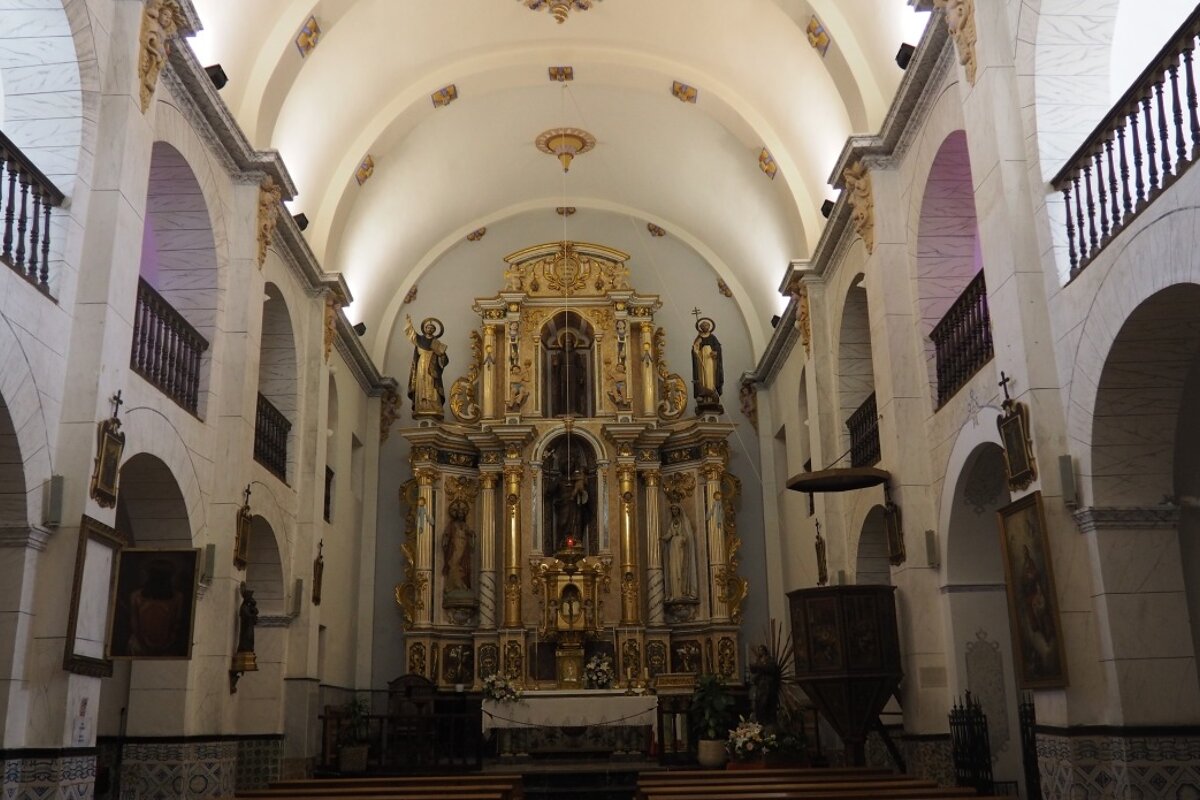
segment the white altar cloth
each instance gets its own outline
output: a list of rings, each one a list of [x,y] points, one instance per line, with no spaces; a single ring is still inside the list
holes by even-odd
[[[483,715],[482,726],[485,732],[495,728],[518,728],[536,726],[557,727],[603,725],[639,726],[648,725],[657,731],[657,696],[652,694],[638,695],[626,695],[623,690],[539,690],[526,692],[519,702],[500,702],[486,698],[482,704]]]

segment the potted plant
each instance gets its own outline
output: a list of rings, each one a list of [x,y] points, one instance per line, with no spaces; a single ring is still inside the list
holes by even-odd
[[[339,730],[339,742],[338,759],[340,772],[366,772],[369,746],[369,703],[363,695],[354,694],[341,710],[341,724]]]
[[[718,768],[724,765],[726,758],[726,738],[729,727],[733,700],[719,677],[712,674],[700,676],[696,684],[691,705],[692,724],[697,738],[697,757],[701,767]]]
[[[483,694],[485,698],[503,703],[520,702],[522,695],[521,689],[510,680],[497,673],[486,677],[483,682]]]
[[[593,656],[587,663],[585,667],[585,678],[589,688],[606,689],[612,685],[615,676],[615,672],[612,661],[606,654],[599,654]]]

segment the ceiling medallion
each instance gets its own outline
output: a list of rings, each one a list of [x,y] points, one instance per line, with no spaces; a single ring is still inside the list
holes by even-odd
[[[586,11],[590,9],[595,2],[601,2],[601,0],[521,0],[529,9],[537,11],[544,9],[549,10],[559,24],[565,22],[571,10]]]
[[[535,141],[537,148],[542,152],[556,156],[562,164],[564,172],[567,172],[574,157],[592,150],[595,146],[596,140],[593,135],[581,129],[575,128],[555,128],[546,131],[539,135]]]

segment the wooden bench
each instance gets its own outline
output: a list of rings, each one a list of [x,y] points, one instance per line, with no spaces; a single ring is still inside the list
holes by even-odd
[[[518,775],[488,775],[476,773],[457,775],[421,776],[386,776],[280,781],[271,783],[269,788],[243,791],[236,796],[248,800],[261,800],[294,798],[298,800],[333,800],[338,797],[347,800],[511,800],[521,800],[524,796],[522,777]]]
[[[877,784],[849,782],[835,785],[825,784],[791,785],[781,784],[725,784],[679,787],[679,791],[664,794],[658,789],[639,790],[639,796],[649,800],[721,800],[725,798],[738,798],[742,800],[943,800],[947,798],[977,798],[975,791],[969,788],[925,786],[906,784],[899,785],[883,783]]]

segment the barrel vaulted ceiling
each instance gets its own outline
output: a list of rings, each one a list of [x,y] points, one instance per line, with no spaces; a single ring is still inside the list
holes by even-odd
[[[203,64],[221,63],[230,81],[220,93],[256,147],[280,150],[300,192],[288,207],[311,220],[306,236],[327,269],[344,273],[355,297],[347,315],[368,322],[368,347],[379,357],[399,299],[437,259],[475,229],[491,224],[519,224],[522,218],[564,205],[624,213],[641,223],[654,222],[691,245],[733,289],[758,353],[769,335],[769,319],[782,305],[776,288],[790,260],[807,257],[825,223],[818,209],[832,195],[826,179],[848,134],[877,131],[902,75],[893,58],[902,41],[916,42],[927,15],[913,12],[904,0],[593,0],[591,10],[573,10],[564,24],[518,0],[193,0],[205,29],[191,41]],[[583,128],[596,137],[595,149],[576,158],[565,178],[558,161],[533,146],[541,131],[562,126]],[[296,39],[311,16],[321,28],[315,48],[303,56]],[[819,23],[830,39],[824,52],[810,44],[809,25]],[[671,93],[674,81],[696,89],[695,102],[684,102]],[[547,69],[572,66],[572,82],[552,82]],[[431,96],[452,84],[457,98],[438,106]],[[375,167],[361,186],[355,173],[368,154]],[[759,164],[764,147],[774,162],[774,179]],[[467,297],[494,291],[490,284],[463,288]]]

